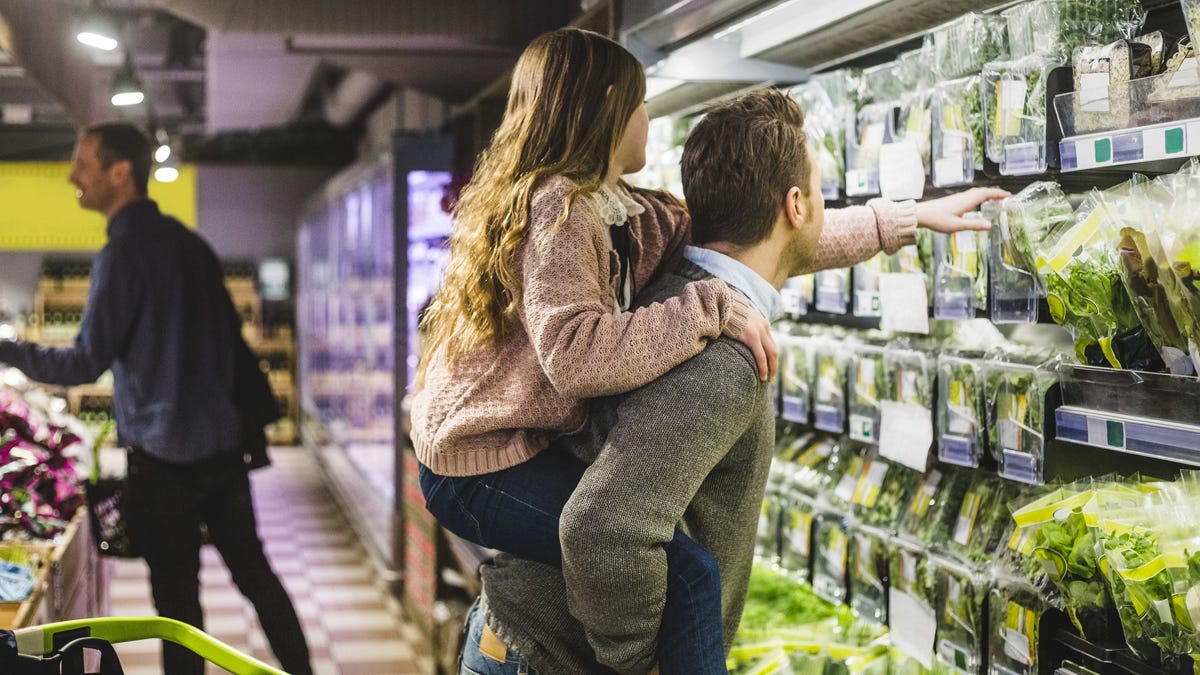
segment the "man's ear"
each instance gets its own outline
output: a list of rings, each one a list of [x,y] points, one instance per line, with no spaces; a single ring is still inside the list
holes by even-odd
[[[784,202],[784,208],[785,216],[792,227],[800,227],[803,223],[807,221],[809,215],[808,211],[809,207],[808,203],[799,187],[793,185],[786,194]]]
[[[132,174],[132,165],[130,161],[126,160],[121,160],[113,163],[108,169],[111,179],[115,182],[133,181]]]

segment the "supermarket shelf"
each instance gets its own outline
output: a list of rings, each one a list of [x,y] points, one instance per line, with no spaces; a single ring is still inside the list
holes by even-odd
[[[1167,421],[1136,417],[1070,406],[1062,406],[1055,411],[1058,439],[1106,449],[1115,450],[1162,459],[1167,459],[1200,467],[1200,426]]]
[[[1126,172],[1133,170],[1134,166],[1150,162],[1175,162],[1175,168],[1184,158],[1200,155],[1200,118],[1065,138],[1059,144],[1063,172],[1119,166]],[[1155,172],[1172,170],[1172,165],[1161,165]]]

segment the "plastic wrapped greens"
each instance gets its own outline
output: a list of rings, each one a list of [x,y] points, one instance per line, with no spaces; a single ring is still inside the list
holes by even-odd
[[[871,456],[865,460],[864,466],[850,501],[852,512],[857,522],[890,530],[895,527],[910,496],[912,490],[921,477],[916,471],[876,456]]]
[[[780,461],[772,465],[773,472],[778,464],[785,479],[780,481],[780,490],[786,493],[794,491],[813,496],[830,487],[832,478],[832,465],[839,461],[835,454],[840,450],[837,440],[821,435],[807,434],[792,441],[786,449],[777,456]]]
[[[780,542],[780,520],[783,504],[783,497],[778,491],[768,490],[764,495],[759,518],[755,542],[755,559],[763,563],[772,566],[778,565]]]
[[[862,345],[856,348],[854,356],[850,359],[847,374],[849,384],[847,409],[849,420],[849,434],[852,439],[866,443],[877,444],[881,418],[880,401],[890,400],[891,392],[890,385],[883,359],[883,349],[872,345]]]
[[[939,78],[947,80],[978,74],[986,63],[1003,58],[1007,53],[1006,26],[1003,17],[970,12],[933,30],[932,41],[935,63],[935,70]]]
[[[851,293],[851,277],[849,268],[818,271],[815,276],[815,306],[818,311],[836,314],[845,314],[849,306]]]
[[[815,518],[813,533],[816,549],[813,560],[813,588],[818,596],[835,604],[843,604],[847,598],[847,583],[846,576],[848,560],[849,536],[844,518],[835,514],[822,513]]]
[[[827,79],[816,78],[793,89],[790,95],[801,104],[805,114],[805,131],[817,152],[817,158],[822,174],[822,196],[828,200],[838,199],[842,193],[845,177],[845,143],[846,121],[854,106],[845,97],[845,92],[840,100],[830,93],[832,83]]]
[[[815,299],[815,289],[816,279],[815,274],[807,274],[789,278],[780,292],[784,314],[789,317],[796,318],[807,315],[809,308],[813,307]]]
[[[1031,484],[1041,484],[1043,479],[1045,399],[1047,391],[1058,379],[1051,368],[993,361],[984,363],[985,401],[989,447],[1000,466],[999,474],[1009,479]]]
[[[960,231],[952,234],[938,233],[934,235],[934,317],[940,319],[961,320],[974,318],[978,308],[986,308],[988,283],[987,270],[988,233],[983,231]],[[967,215],[983,219],[982,215],[976,213]]]
[[[983,169],[985,141],[983,115],[981,105],[981,78],[977,75],[938,83],[933,91],[932,100],[931,159],[931,177],[934,186],[943,187],[967,184],[973,182],[977,172]]]
[[[886,531],[862,525],[854,525],[850,533],[849,582],[850,607],[857,618],[887,625],[887,601],[890,553],[889,548],[889,538]]]
[[[1121,280],[1114,243],[1118,238],[1110,203],[1127,201],[1137,184],[1135,179],[1103,194],[1093,190],[1075,213],[1075,222],[1071,227],[1049,234],[1037,247],[1037,271],[1046,290],[1049,309],[1054,321],[1071,329],[1076,339],[1076,353],[1081,362],[1120,368],[1122,364],[1113,341],[1118,334],[1138,329],[1140,322]],[[1103,356],[1098,364],[1087,357],[1086,351],[1089,344],[1098,344]],[[1145,370],[1155,370],[1154,366],[1141,366]]]
[[[1005,10],[1002,14],[1007,23],[1009,50],[1014,59],[1034,54],[1054,55],[1066,59],[1076,47],[1089,44],[1106,44],[1118,39],[1130,38],[1138,31],[1145,19],[1145,12],[1137,0],[1032,0]]]
[[[948,544],[949,552],[963,562],[979,564],[988,562],[1008,528],[1010,517],[1007,507],[1016,490],[1013,484],[991,475],[976,472],[963,498]]]
[[[908,506],[903,515],[899,529],[901,536],[910,541],[919,542],[924,550],[943,550],[948,542],[953,528],[959,515],[963,499],[967,492],[972,479],[972,472],[934,468],[928,471],[911,495]]]
[[[933,672],[937,674],[979,673],[987,659],[984,646],[987,629],[987,617],[985,613],[986,596],[990,589],[990,583],[984,572],[946,562],[936,566],[939,602],[936,654]]]
[[[879,175],[879,162],[880,150],[884,144],[892,141],[892,119],[894,103],[883,103],[865,106],[851,120],[851,129],[852,133],[848,134],[846,153],[846,195],[851,196],[866,196],[880,194]]]
[[[780,536],[779,566],[795,578],[807,583],[811,578],[812,529],[815,504],[812,498],[799,492],[794,492],[785,499],[782,506]]]
[[[818,429],[835,433],[844,433],[846,420],[846,399],[847,369],[849,354],[844,351],[840,343],[832,339],[819,340],[816,346],[816,381],[813,405],[814,411],[814,426]]]
[[[929,354],[924,352],[894,347],[889,347],[884,352],[884,368],[892,382],[887,388],[890,394],[889,400],[915,405],[932,410],[934,397],[934,389],[936,374],[936,360]]]
[[[1186,22],[1191,39],[1195,42],[1200,36],[1200,0],[1181,0],[1182,5]]]
[[[937,592],[936,581],[928,553],[919,545],[897,540],[889,566],[889,619],[893,646],[892,653],[893,673],[900,675],[928,675],[932,669],[935,649]]]
[[[988,594],[988,614],[989,673],[993,675],[1037,675],[1039,664],[1040,631],[1042,618],[1047,608],[1044,600],[1036,589],[1018,580],[1004,580]]]
[[[1200,165],[1194,160],[1167,182],[1173,196],[1172,204],[1158,228],[1158,237],[1173,275],[1169,280],[1165,274],[1161,275],[1165,291],[1168,295],[1177,324],[1182,328],[1189,342],[1189,351],[1197,371],[1200,372],[1200,223],[1193,205],[1200,202]]]
[[[811,393],[815,369],[815,340],[800,336],[786,336],[778,342],[782,358],[780,370],[781,382],[782,418],[787,421],[799,423],[808,423],[811,404]]]
[[[1014,61],[992,62],[986,65],[981,75],[983,108],[986,112],[986,156],[999,165],[1003,175],[1025,175],[1045,173],[1047,166],[1046,149],[1047,129],[1046,86],[1050,71],[1062,64],[1059,60],[1038,54]]]
[[[1042,570],[1062,598],[1072,623],[1081,635],[1093,640],[1105,640],[1108,633],[1107,617],[1111,604],[1099,564],[1095,531],[1088,526],[1084,510],[1093,499],[1101,499],[1106,506],[1122,504],[1128,507],[1137,506],[1144,494],[1139,488],[1111,481],[1094,481],[1089,480],[1056,489],[1013,510],[1014,523],[1033,535],[1033,557],[1041,563]]]
[[[977,467],[988,443],[985,433],[984,382],[978,361],[948,354],[940,354],[938,358],[938,452],[940,461],[960,466]]]
[[[899,99],[899,125],[894,134],[895,141],[910,142],[918,149],[925,172],[929,173],[931,165],[931,147],[933,90],[927,87],[907,92]]]
[[[884,103],[889,104],[898,100],[905,91],[907,87],[902,74],[903,64],[897,61],[893,61],[865,69],[861,72],[859,97],[862,102]]]
[[[1128,127],[1131,113],[1131,99],[1130,80],[1147,77],[1153,73],[1152,49],[1149,45],[1125,40],[1120,40],[1107,45],[1083,45],[1075,49],[1072,58],[1075,91],[1074,104],[1074,130],[1076,134]]]
[[[1000,203],[998,215],[995,219],[996,231],[991,234],[989,269],[992,299],[991,316],[995,322],[1023,322],[1036,321],[1037,307],[1036,247],[1050,234],[1067,227],[1073,222],[1073,209],[1059,186],[1052,182],[1036,182]],[[980,210],[985,216],[991,213],[992,206],[986,203]]]
[[[880,275],[892,271],[892,258],[881,252],[871,258],[854,266],[853,275],[854,296],[853,301],[853,315],[863,317],[877,317],[881,315],[880,298]]]
[[[1159,224],[1174,207],[1174,196],[1162,181],[1135,184],[1126,199],[1109,205],[1108,211],[1118,236],[1117,254],[1118,272],[1139,321],[1170,372],[1185,375],[1194,372],[1193,363],[1187,355],[1190,349],[1186,332],[1188,324],[1185,307],[1175,299],[1181,297],[1182,287],[1172,272],[1159,233]]]
[[[1134,113],[1134,123],[1141,125],[1175,121],[1184,117],[1194,117],[1194,102],[1190,100],[1200,96],[1200,75],[1195,52],[1195,45],[1192,38],[1185,37],[1179,39],[1174,46],[1174,51],[1167,56],[1162,75],[1154,79],[1145,95],[1146,101],[1155,104]]]

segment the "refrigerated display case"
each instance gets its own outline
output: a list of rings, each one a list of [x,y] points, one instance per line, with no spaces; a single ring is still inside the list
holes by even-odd
[[[415,486],[415,468],[404,461],[405,436],[401,413],[403,397],[411,387],[417,361],[417,318],[440,281],[452,219],[442,205],[450,182],[451,141],[444,136],[403,134],[396,137],[390,154],[354,165],[329,181],[307,206],[301,219],[297,243],[298,277],[297,312],[303,441],[316,456],[364,542],[385,572],[394,576],[404,566],[405,524],[405,490]],[[406,470],[414,474],[406,483]]]

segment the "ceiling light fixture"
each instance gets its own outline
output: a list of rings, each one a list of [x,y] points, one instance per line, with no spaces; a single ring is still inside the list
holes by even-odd
[[[79,42],[88,46],[105,51],[113,51],[119,46],[117,26],[110,16],[101,10],[98,6],[94,6],[84,15],[79,24],[79,29],[76,36]]]
[[[145,97],[141,82],[137,78],[134,72],[132,61],[128,52],[126,52],[125,65],[114,76],[111,92],[111,101],[114,106],[130,106],[142,103]]]

